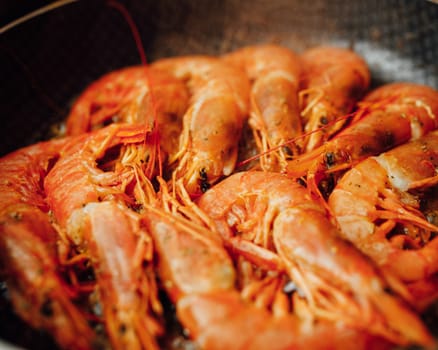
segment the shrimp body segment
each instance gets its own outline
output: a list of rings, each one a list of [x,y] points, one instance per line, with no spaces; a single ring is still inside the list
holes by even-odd
[[[246,47],[226,55],[222,59],[226,62],[241,68],[245,71],[252,83],[250,97],[250,112],[249,123],[253,130],[260,152],[264,153],[273,148],[277,148],[292,139],[300,135],[302,131],[298,100],[298,92],[301,67],[298,56],[292,51],[284,47],[273,45],[259,45]],[[276,167],[285,165],[285,159],[299,152],[297,145],[288,145],[271,152],[261,158],[263,168],[267,169],[270,165]],[[267,157],[279,159],[269,161]]]
[[[382,279],[373,264],[357,250],[339,237],[337,228],[328,220],[324,207],[313,200],[306,189],[294,181],[278,173],[272,173],[251,171],[234,174],[221,182],[208,191],[199,199],[198,204],[216,223],[217,228],[227,244],[231,246],[232,251],[239,252],[240,246],[239,241],[234,237],[240,237],[242,241],[251,241],[257,245],[274,251],[281,259],[285,270],[292,281],[296,283],[309,302],[310,308],[317,318],[328,319],[342,319],[348,324],[383,336],[397,343],[416,342],[429,344],[431,339],[424,325],[401,301],[385,292],[386,283]]]
[[[335,123],[329,127],[324,126],[335,121],[339,118],[348,115],[352,110],[356,102],[364,95],[370,84],[370,73],[366,63],[362,58],[351,50],[339,48],[322,46],[305,51],[300,57],[303,65],[303,80],[300,94],[302,101],[302,114],[306,132],[311,133],[305,141],[305,151],[308,152],[323,144],[327,140],[345,124],[345,119]]]
[[[106,330],[113,347],[117,349],[159,349],[156,338],[162,331],[160,322],[161,306],[158,300],[152,264],[152,242],[142,227],[140,219],[137,213],[129,209],[127,205],[136,205],[131,197],[138,183],[135,164],[119,164],[125,161],[123,155],[143,146],[145,131],[145,127],[136,125],[115,124],[90,134],[81,135],[61,150],[61,157],[45,180],[45,188],[50,206],[61,231],[77,250],[88,257],[94,270],[97,283],[97,291],[104,315]],[[137,163],[143,164],[141,156]]]
[[[329,205],[341,229],[342,235],[380,265],[405,282],[414,282],[429,278],[438,272],[438,241],[436,237],[438,227],[434,221],[430,222],[422,212],[427,208],[428,196],[435,196],[438,179],[436,170],[438,166],[438,132],[434,131],[421,138],[393,149],[376,157],[369,158],[360,163],[344,175],[335,188],[329,199]]]
[[[6,274],[8,290],[17,313],[33,327],[49,332],[60,346],[67,348],[90,349],[97,343],[97,338],[84,316],[73,302],[73,290],[62,277],[59,269],[60,261],[57,249],[58,234],[51,225],[48,213],[48,206],[45,199],[42,183],[52,163],[57,159],[64,140],[56,140],[38,144],[19,150],[0,159],[0,245],[2,253],[0,259]]]
[[[191,93],[191,101],[190,106],[183,119],[183,130],[180,140],[179,152],[173,157],[173,161],[178,163],[174,172],[176,178],[182,178],[190,194],[194,195],[202,193],[213,183],[222,177],[231,174],[235,167],[237,157],[238,145],[243,125],[248,113],[249,95],[249,82],[245,73],[239,69],[226,64],[217,58],[202,56],[189,56],[176,58],[162,59],[151,65],[153,69],[163,70],[186,83]]]

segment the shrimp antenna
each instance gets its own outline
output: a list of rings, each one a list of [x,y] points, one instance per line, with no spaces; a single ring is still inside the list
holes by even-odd
[[[135,42],[141,61],[143,65],[147,65],[147,61],[145,52],[144,48],[138,28],[133,19],[130,13],[124,5],[118,1],[114,0],[108,0],[107,5],[114,8],[120,12],[123,16],[129,26]]]
[[[150,77],[146,69],[147,82],[153,109],[154,122],[152,130],[150,132],[153,144],[156,148],[157,160],[154,152],[153,155],[146,171],[147,174],[151,174],[155,165],[155,161],[158,160],[159,171],[160,177],[162,174],[162,162],[160,146],[160,137],[157,116],[157,102],[153,91]],[[108,0],[107,5],[114,8],[121,13],[128,25],[133,36],[141,61],[142,65],[147,66],[148,64],[145,51],[138,28],[135,22],[127,8],[123,4],[116,0]],[[146,143],[146,136],[144,143]]]
[[[236,165],[236,168],[243,166],[265,155],[267,155],[280,149],[283,147],[288,145],[319,131],[323,129],[327,128],[336,123],[342,120],[344,120],[354,116],[356,112],[351,113],[347,114],[336,119],[324,125],[317,129],[310,131],[304,133],[293,138],[288,140],[281,144],[271,148],[268,150],[260,153],[247,159],[243,160]]]
[[[80,0],[58,0],[31,12],[11,22],[0,28],[0,34],[2,34],[11,29],[21,24],[26,22],[31,19],[39,16],[56,9],[58,8],[74,2],[79,1]]]

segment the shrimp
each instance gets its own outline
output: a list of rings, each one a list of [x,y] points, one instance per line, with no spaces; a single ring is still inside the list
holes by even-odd
[[[334,122],[340,118],[349,114],[358,100],[364,95],[370,84],[370,73],[366,63],[362,58],[351,50],[339,48],[322,46],[307,50],[300,56],[303,66],[303,81],[300,96],[302,108],[301,114],[304,120],[306,134],[310,134],[305,140],[305,152],[308,152],[323,144],[345,124],[345,119]],[[331,124],[330,128],[327,124]]]
[[[434,131],[419,139],[400,146],[378,156],[369,158],[358,164],[342,177],[331,194],[328,203],[340,227],[342,236],[350,241],[379,265],[405,282],[414,282],[430,278],[438,272],[438,226],[434,223],[429,222],[422,212],[427,201],[427,195],[436,188],[438,181],[437,169],[438,165],[438,131]],[[432,192],[433,197],[436,192]]]
[[[0,159],[0,259],[6,272],[8,290],[16,313],[34,328],[43,329],[53,336],[57,343],[63,348],[90,349],[99,342],[97,338],[84,315],[73,301],[74,293],[61,274],[57,245],[58,236],[49,219],[48,208],[42,186],[42,181],[59,155],[59,149],[67,140],[55,140],[36,144],[14,152]]]
[[[226,64],[217,58],[202,56],[187,56],[174,58],[162,59],[152,64],[152,68],[165,71],[185,82],[189,88],[192,96],[190,106],[183,118],[183,129],[180,139],[179,152],[171,159],[173,163],[178,162],[173,174],[176,179],[182,178],[189,193],[193,196],[199,195],[207,189],[221,177],[230,175],[234,170],[237,158],[238,145],[243,125],[248,113],[249,87],[249,82],[244,72],[239,69]]]
[[[177,304],[177,311],[179,318],[186,327],[190,335],[202,349],[217,350],[223,349],[240,350],[248,349],[257,350],[269,349],[278,350],[287,350],[294,349],[298,350],[311,349],[325,350],[334,349],[390,349],[393,345],[381,338],[373,336],[363,331],[349,327],[341,323],[337,324],[321,321],[312,325],[302,321],[297,315],[288,315],[276,316],[266,310],[242,301],[237,292],[229,291],[220,293],[196,294],[183,297]]]
[[[185,84],[165,72],[152,69],[147,66],[133,66],[108,73],[90,85],[79,97],[74,104],[67,118],[66,125],[66,135],[76,135],[100,128],[111,123],[138,123],[146,126],[153,139],[159,137],[159,143],[165,157],[172,157],[178,149],[178,140],[182,127],[182,117],[188,108],[189,94]]]
[[[220,237],[197,217],[198,208],[190,206],[186,207],[175,201],[162,207],[147,206],[144,211],[143,220],[155,243],[160,277],[164,288],[176,306],[176,313],[186,332],[202,349],[282,349],[327,349],[340,348],[349,344],[358,349],[374,348],[388,348],[388,343],[384,340],[370,335],[365,332],[345,326],[322,321],[315,324],[310,324],[301,321],[297,315],[279,311],[271,312],[243,300],[239,292],[235,289],[236,275],[233,262],[223,246]],[[284,293],[279,290],[273,309],[284,309]]]
[[[391,83],[378,88],[365,97],[357,114],[356,121],[340,132],[334,137],[323,145],[310,152],[289,161],[286,172],[292,177],[299,177],[307,175],[307,182],[310,191],[320,197],[327,194],[321,193],[318,185],[328,185],[324,192],[329,192],[333,189],[330,180],[322,181],[328,173],[336,173],[349,167],[353,164],[370,156],[377,155],[412,139],[417,139],[438,127],[438,92],[430,87],[411,83]]]
[[[222,59],[226,62],[245,70],[252,83],[250,95],[250,114],[249,121],[260,152],[262,152],[261,162],[262,168],[266,170],[284,167],[288,158],[299,153],[298,145],[289,144],[281,148],[277,147],[296,137],[302,133],[298,100],[298,93],[301,65],[297,55],[292,51],[284,47],[273,45],[249,46],[226,55]],[[275,152],[266,152],[271,149],[275,149]]]
[[[234,252],[242,252],[249,258],[254,255],[253,263],[259,263],[258,250],[267,249],[277,254],[281,260],[283,268],[309,301],[310,308],[317,318],[329,320],[342,320],[351,326],[361,328],[400,344],[411,342],[422,344],[431,344],[431,337],[418,317],[399,299],[388,294],[385,290],[387,286],[376,267],[357,250],[339,237],[337,228],[327,219],[325,208],[311,198],[307,190],[295,181],[277,173],[251,171],[234,174],[207,191],[196,203],[215,223],[226,244]],[[255,246],[250,249],[251,242]]]
[[[81,253],[88,256],[96,277],[99,299],[102,306],[106,329],[112,345],[116,349],[158,349],[157,338],[162,332],[160,317],[162,310],[158,299],[152,263],[153,246],[148,234],[143,229],[138,214],[127,207],[135,208],[137,204],[132,198],[138,193],[146,191],[146,180],[142,175],[144,164],[144,145],[145,126],[136,125],[114,124],[90,134],[81,135],[61,149],[60,158],[46,178],[44,184],[48,200],[61,235],[74,244]],[[152,200],[153,190],[149,189],[151,198],[144,201]]]
[[[175,120],[181,117],[188,107],[188,91],[183,83],[162,71],[158,71],[145,66],[133,66],[110,72],[88,86],[76,100],[66,120],[66,134],[71,135],[77,135],[97,129],[114,122],[125,123],[140,123],[145,124],[152,129],[154,109],[162,124]]]

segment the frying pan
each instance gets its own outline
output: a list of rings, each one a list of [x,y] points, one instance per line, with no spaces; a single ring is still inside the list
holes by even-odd
[[[283,45],[300,52],[315,45],[326,44],[352,48],[366,59],[372,72],[372,86],[394,81],[411,81],[438,88],[438,6],[434,1],[416,0],[315,0],[311,1],[291,0],[179,0],[124,0],[124,4],[138,27],[148,61],[169,56],[191,54],[221,54],[246,45],[269,42]],[[92,81],[111,70],[141,63],[140,56],[129,26],[120,12],[103,0],[79,0],[40,15],[0,32],[0,105],[2,115],[0,131],[0,156],[18,148],[52,136],[54,129],[66,116],[75,97]],[[25,327],[11,312],[7,299],[7,291],[0,284],[0,338],[30,349],[54,348],[46,337]],[[43,4],[48,1],[34,1],[10,0],[0,11],[1,27]],[[438,307],[434,306],[426,314],[426,321],[437,329]]]

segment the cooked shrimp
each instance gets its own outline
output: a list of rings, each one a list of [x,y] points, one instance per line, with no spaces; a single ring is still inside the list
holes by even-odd
[[[49,204],[60,231],[76,246],[79,251],[89,257],[96,276],[99,298],[103,311],[106,329],[114,349],[158,349],[156,337],[162,333],[160,321],[161,305],[158,300],[152,263],[152,242],[142,227],[138,214],[128,208],[128,205],[135,207],[136,203],[131,199],[135,193],[145,191],[142,183],[141,170],[144,165],[144,126],[115,124],[90,134],[78,137],[62,149],[60,158],[45,180],[45,188]],[[136,157],[133,155],[134,149],[141,154]]]
[[[182,127],[182,118],[188,107],[189,95],[187,88],[183,83],[165,72],[152,69],[147,66],[133,66],[108,73],[87,87],[75,102],[67,119],[66,126],[67,135],[76,135],[100,128],[111,123],[140,123],[147,127],[149,138],[161,146],[164,155],[151,155],[159,161],[159,157],[172,157],[178,150],[178,140]]]
[[[355,104],[364,94],[369,87],[370,79],[370,73],[366,63],[361,57],[351,50],[333,47],[326,47],[322,46],[307,50],[301,56],[303,67],[303,80],[300,95],[302,102],[302,116],[304,120],[305,130],[309,135],[305,141],[305,152],[308,152],[323,144],[345,124],[345,119],[334,122],[342,117],[347,116],[352,110]]]
[[[286,165],[286,159],[299,153],[297,145],[289,144],[281,148],[279,146],[283,145],[288,141],[295,138],[301,134],[302,130],[298,100],[298,92],[301,67],[298,57],[294,52],[284,47],[273,45],[258,45],[244,48],[223,56],[223,60],[244,70],[249,77],[252,84],[250,98],[250,112],[249,123],[252,128],[259,150],[262,154],[260,161],[263,169],[279,170]],[[272,152],[265,153],[271,149],[276,149]]]
[[[437,187],[438,181],[437,169],[438,165],[438,131],[434,131],[419,139],[400,146],[378,156],[369,158],[360,163],[344,175],[329,198],[329,205],[341,229],[342,236],[350,241],[378,264],[403,280],[411,282],[428,278],[438,272],[438,241],[436,237],[438,226],[429,222],[422,212],[422,201],[430,190]]]
[[[276,253],[280,257],[286,271],[294,283],[298,286],[309,302],[312,312],[320,319],[341,320],[354,327],[365,329],[372,333],[381,335],[397,343],[414,342],[422,344],[430,344],[431,338],[421,320],[396,298],[385,292],[386,285],[373,265],[356,249],[338,237],[338,231],[326,217],[325,208],[311,199],[306,189],[294,181],[280,174],[254,171],[234,174],[207,191],[198,201],[200,208],[215,221],[217,229],[233,252],[240,252],[242,241],[254,243],[253,255],[257,255],[257,247],[266,248]],[[248,258],[252,255],[245,244],[243,250]],[[254,262],[260,259],[256,256]]]
[[[236,276],[232,261],[222,245],[220,237],[214,232],[191,218],[191,208],[183,208],[177,203],[178,209],[170,208],[166,210],[161,208],[147,207],[144,213],[144,221],[155,242],[160,275],[164,287],[176,306],[177,317],[190,337],[203,349],[284,349],[331,349],[353,344],[356,349],[365,349],[370,345],[383,348],[388,347],[388,343],[365,332],[347,327],[342,324],[335,324],[323,321],[313,324],[301,321],[298,316],[290,313],[273,312],[244,301],[239,293],[235,290]],[[284,293],[280,291],[273,309],[282,309]]]
[[[187,83],[192,95],[190,106],[183,119],[183,130],[180,140],[179,152],[171,159],[178,163],[174,172],[176,178],[183,178],[186,187],[192,196],[202,193],[213,183],[222,177],[231,174],[235,167],[239,141],[243,124],[247,116],[248,110],[249,82],[244,72],[239,69],[226,64],[217,58],[201,56],[190,56],[158,60],[152,65],[153,69],[163,70]]]
[[[438,92],[430,87],[411,83],[394,83],[385,85],[373,91],[365,98],[357,115],[359,119],[321,146],[289,162],[286,172],[293,177],[300,177],[306,175],[309,189],[315,193],[319,193],[318,185],[328,172],[334,173],[338,170],[344,170],[353,164],[370,156],[376,155],[412,139],[416,139],[434,129],[438,126]]]
[[[67,118],[67,135],[76,135],[100,128],[111,123],[143,123],[151,130],[153,126],[155,112],[161,124],[171,123],[171,119],[175,120],[183,115],[188,105],[188,91],[183,83],[162,71],[158,71],[145,66],[133,66],[108,73],[88,86],[76,100]]]
[[[271,349],[280,350],[298,349],[296,350],[313,349],[325,350],[334,349],[391,349],[391,344],[380,338],[372,336],[366,332],[349,327],[341,323],[336,324],[322,321],[315,324],[304,323],[297,315],[285,315],[277,317],[266,310],[250,304],[243,302],[238,293],[231,291],[226,291],[219,293],[192,294],[184,297],[177,303],[177,312],[179,318],[189,332],[190,336],[195,339],[202,349],[217,350],[223,349],[238,350],[250,349],[255,350]]]
[[[14,152],[0,159],[0,259],[6,273],[8,288],[14,308],[18,315],[33,327],[44,330],[51,334],[59,345],[64,348],[91,349],[97,341],[97,337],[88,324],[87,320],[73,301],[73,291],[62,277],[59,270],[60,264],[57,249],[57,234],[51,224],[47,213],[49,209],[45,199],[42,183],[53,162],[58,158],[60,149],[66,140],[55,140],[34,145]]]

